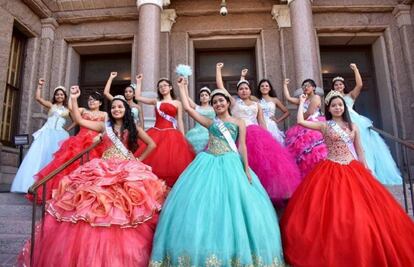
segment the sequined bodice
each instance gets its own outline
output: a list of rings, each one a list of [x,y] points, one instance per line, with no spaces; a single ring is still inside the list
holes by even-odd
[[[52,106],[48,113],[48,118],[45,124],[42,128],[45,128],[59,130],[63,130],[63,126],[64,126],[66,122],[66,118],[69,116],[69,112],[67,108],[63,106],[52,105]]]
[[[259,103],[262,108],[263,112],[265,118],[270,118],[274,116],[275,116],[276,108],[275,103],[270,101],[269,102],[264,99],[261,99]]]
[[[167,120],[160,115],[156,109],[156,121],[154,127],[157,128],[161,129],[174,128],[173,123]],[[160,104],[160,110],[172,117],[176,117],[177,113],[177,109],[173,104],[164,102]]]
[[[134,107],[132,107],[131,110],[132,115],[135,123],[139,122],[139,112],[138,108]]]
[[[232,108],[232,115],[236,117],[244,120],[247,126],[254,124],[252,125],[258,125],[257,117],[258,109],[258,103],[254,102],[250,105],[246,105],[241,99],[237,99],[235,103]]]
[[[328,149],[328,154],[327,159],[342,164],[347,164],[351,162],[354,158],[347,145],[342,139],[340,135],[328,124],[326,130],[324,134],[324,138]],[[351,132],[349,128],[347,127],[344,129],[347,134],[350,134],[351,139],[354,140],[355,136],[354,132]]]
[[[222,154],[233,151],[225,138],[220,131],[217,125],[213,123],[209,128],[209,141],[207,151],[212,154],[218,155]],[[226,127],[229,131],[234,141],[236,141],[236,140],[238,136],[238,126],[235,124],[228,122],[224,122],[224,123]]]
[[[214,109],[210,107],[211,108],[202,108],[198,106],[197,105],[196,110],[197,112],[202,115],[212,120],[215,118],[215,113]],[[195,128],[202,127],[204,128],[204,126],[200,125],[197,121],[195,124]]]
[[[313,114],[308,117],[307,120],[314,120],[318,117],[323,115],[322,114],[320,110],[320,107],[318,107]],[[308,109],[310,104],[310,100],[306,100],[304,103],[304,111],[305,113]]]
[[[109,137],[105,134],[104,135],[102,141],[102,145],[106,148],[102,155],[102,159],[106,160],[110,159],[114,159],[127,160],[128,158],[124,155],[121,152],[114,144]],[[125,133],[123,140],[127,140],[128,135],[126,134]],[[125,146],[126,146],[125,142],[123,142]]]
[[[82,116],[83,119],[91,121],[99,121],[103,122],[105,119],[105,113],[99,112],[100,113],[95,113],[88,111],[84,111],[81,116]],[[79,134],[89,132],[89,133],[93,132],[94,133],[98,133],[94,131],[84,127],[80,127],[80,131]]]

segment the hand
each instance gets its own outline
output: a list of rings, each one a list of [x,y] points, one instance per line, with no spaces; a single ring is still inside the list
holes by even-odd
[[[110,74],[110,78],[113,79],[116,77],[117,77],[117,72],[111,72]]]
[[[299,99],[301,104],[305,102],[307,98],[307,95],[305,94],[301,94],[303,95],[300,95]]]
[[[136,80],[137,84],[142,82],[143,76],[143,74],[139,74],[137,75],[136,76]]]
[[[71,98],[77,99],[80,95],[81,92],[80,91],[79,86],[75,85],[73,86],[71,86],[70,90]]]
[[[103,136],[101,132],[100,134],[99,134],[93,138],[93,143],[98,142],[100,139],[101,141]]]
[[[222,69],[224,67],[224,63],[223,63],[220,62],[216,64],[216,68],[218,69]]]
[[[243,77],[247,76],[248,70],[247,68],[243,69],[242,68],[241,75]]]
[[[187,84],[186,79],[182,76],[181,76],[177,79],[177,83],[181,88],[181,86],[185,86]]]
[[[250,184],[252,184],[252,179],[251,174],[249,170],[245,171],[247,177]]]
[[[286,78],[284,81],[284,85],[286,86],[290,83],[290,79]]]
[[[45,82],[45,79],[44,78],[40,78],[38,81],[38,84],[41,86],[43,86]]]
[[[349,65],[350,67],[353,71],[357,70],[357,67],[355,63],[352,63]]]

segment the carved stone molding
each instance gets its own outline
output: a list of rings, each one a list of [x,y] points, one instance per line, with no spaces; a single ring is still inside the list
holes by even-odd
[[[177,15],[175,9],[164,9],[161,14],[161,32],[170,32],[173,25],[176,21]]]
[[[397,20],[397,24],[399,28],[406,25],[412,25],[410,10],[412,8],[408,5],[398,4],[394,9],[392,13],[396,19]]]
[[[273,5],[271,13],[273,19],[276,20],[279,28],[286,28],[291,27],[291,24],[289,7],[285,5]]]
[[[288,7],[292,2],[296,1],[294,0],[287,0]],[[308,0],[312,3],[313,3],[313,0]]]
[[[56,28],[59,26],[58,22],[53,18],[47,18],[41,20],[42,28],[41,38],[47,38],[53,40],[54,40],[54,36]]]
[[[161,8],[163,8],[163,6],[167,6],[170,5],[170,0],[137,0],[136,5],[137,3],[138,10],[142,5],[147,4],[153,4],[159,6]]]

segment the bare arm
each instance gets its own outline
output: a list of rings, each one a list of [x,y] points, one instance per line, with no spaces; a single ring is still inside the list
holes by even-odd
[[[216,66],[216,80],[217,88],[220,89],[226,90],[229,95],[231,95],[230,94],[224,86],[223,80],[222,77],[222,69],[224,66],[224,64],[222,63],[217,63]],[[231,106],[233,106],[235,103],[235,101],[233,97],[230,97]]]
[[[144,119],[143,110],[143,109],[140,105],[137,105],[137,108],[139,112],[139,127],[140,125],[143,129],[145,125]]]
[[[110,95],[110,90],[113,79],[117,76],[117,72],[111,72],[107,82],[105,86],[104,91],[103,93],[106,98],[110,101],[112,101],[113,97],[111,93]]]
[[[351,65],[350,63],[350,67],[354,72],[356,84],[354,88],[349,94],[353,100],[357,100],[356,99],[359,95],[363,86],[362,78],[356,65],[357,64],[352,63]]]
[[[143,76],[142,74],[138,74],[136,77],[136,81],[135,98],[136,100],[142,103],[150,105],[156,105],[157,101],[157,99],[153,98],[143,97],[142,94],[142,80]]]
[[[145,149],[138,159],[141,161],[143,161],[156,147],[156,145],[152,138],[140,127],[137,127],[138,135],[139,138],[147,145]]]
[[[49,109],[51,108],[53,104],[49,101],[44,99],[41,94],[41,89],[43,88],[45,81],[43,78],[40,78],[38,82],[38,85],[36,90],[35,97],[36,101],[43,106]]]
[[[279,99],[275,98],[273,98],[273,100],[277,108],[283,112],[283,113],[278,119],[274,118],[275,122],[278,123],[282,122],[283,121],[288,117],[290,116],[290,113],[286,107]]]
[[[303,106],[306,99],[306,95],[302,94],[300,97],[300,101],[297,114],[297,123],[302,126],[307,128],[322,131],[320,132],[324,131],[325,127],[326,127],[325,123],[321,122],[306,121],[304,117],[303,112],[304,107]]]
[[[182,97],[182,104],[185,111],[196,121],[202,125],[207,128],[212,124],[212,121],[206,117],[200,114],[190,105],[188,96],[186,93],[187,90],[186,85],[183,80],[185,79],[181,77],[178,79],[178,83],[181,99]]]
[[[83,119],[80,113],[78,105],[77,100],[80,95],[80,90],[78,86],[72,86],[70,90],[71,90],[71,94],[72,102],[73,109],[70,111],[73,119],[77,124],[81,126],[89,129],[95,131],[100,132],[104,131],[104,123],[100,122],[87,120]]]
[[[358,159],[368,170],[368,165],[365,159],[365,156],[363,148],[361,143],[360,134],[359,130],[356,124],[352,124],[352,128],[355,130],[355,134],[354,145],[358,158]]]
[[[319,108],[321,104],[321,100],[320,96],[315,94],[312,98],[309,105],[307,110],[304,114],[305,119],[306,119],[310,116],[315,113],[318,108]]]
[[[246,68],[244,69],[242,69],[241,74],[240,80],[243,81],[241,80],[246,80],[247,72],[248,74],[248,69]]]
[[[289,92],[288,85],[290,82],[289,78],[284,80],[283,90],[284,96],[286,99],[288,101],[293,104],[299,105],[299,99],[296,98],[291,96]]]
[[[238,140],[239,144],[239,150],[243,164],[244,168],[244,170],[250,183],[252,182],[251,173],[250,175],[249,167],[247,150],[246,143],[246,128],[245,124],[243,120],[238,120],[239,132],[239,136]]]
[[[257,117],[258,122],[261,127],[267,130],[267,127],[266,123],[264,119],[263,111],[260,105],[257,104],[258,108],[258,112]]]
[[[178,129],[184,136],[185,134],[184,128],[183,115],[183,107],[180,101],[176,100],[174,101],[178,104],[177,106],[178,110],[177,111],[177,117]]]

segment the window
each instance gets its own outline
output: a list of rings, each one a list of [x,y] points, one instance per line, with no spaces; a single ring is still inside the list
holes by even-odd
[[[13,32],[10,50],[8,68],[5,92],[3,103],[3,113],[0,125],[0,138],[1,142],[7,145],[11,145],[13,136],[16,134],[18,123],[18,117],[20,104],[21,78],[25,44],[26,37],[14,28]]]

